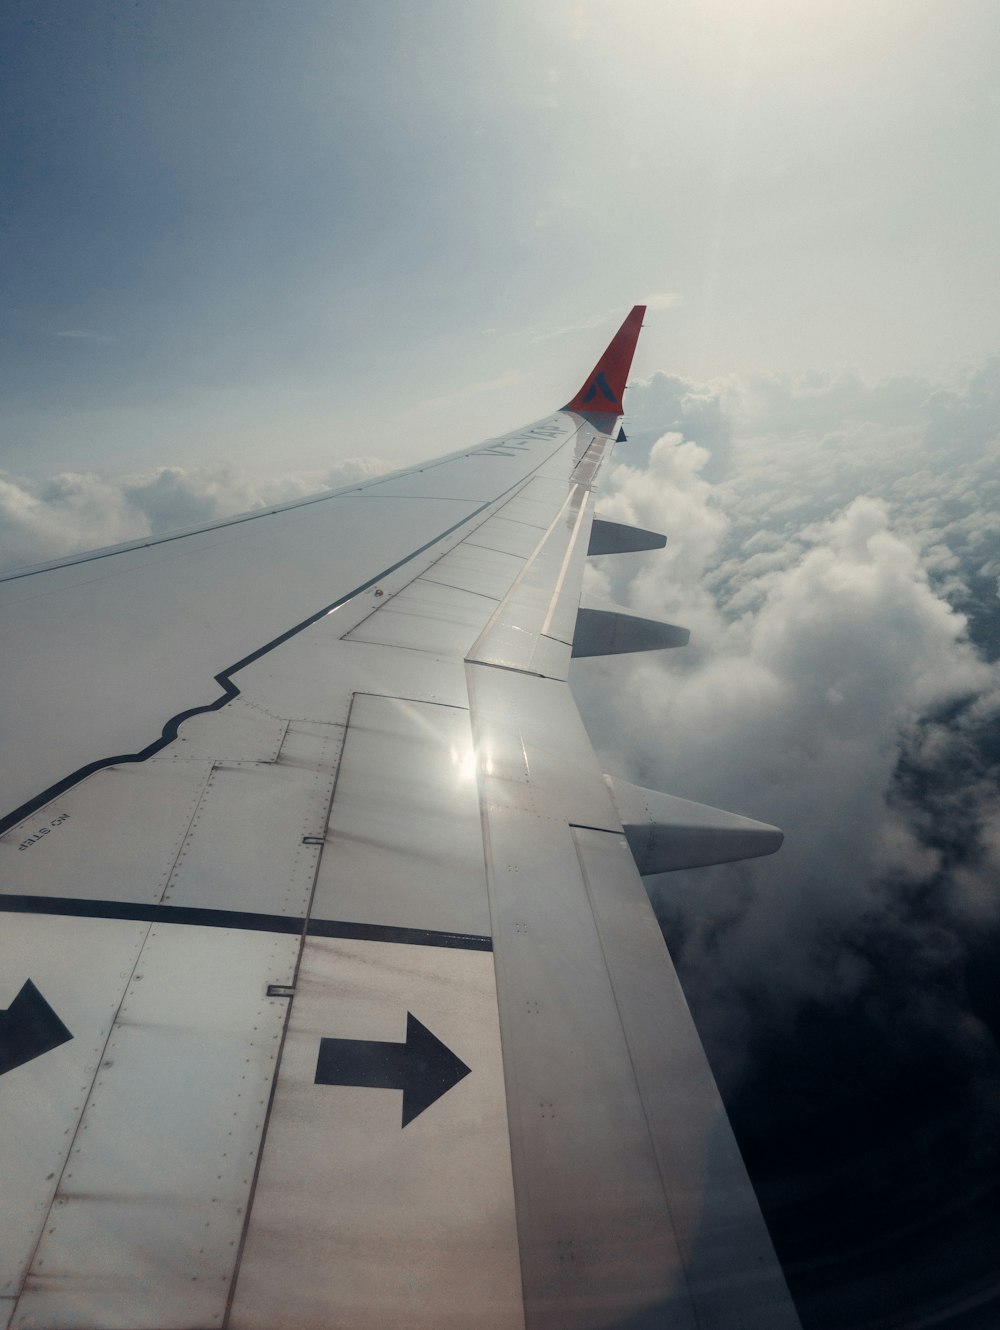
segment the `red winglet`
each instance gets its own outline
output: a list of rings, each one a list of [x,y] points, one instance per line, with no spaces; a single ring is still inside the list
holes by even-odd
[[[631,311],[580,390],[564,409],[590,413],[619,415],[623,413],[622,398],[646,307],[637,304]]]

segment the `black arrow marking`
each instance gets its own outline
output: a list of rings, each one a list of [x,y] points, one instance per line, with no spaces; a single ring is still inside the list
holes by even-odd
[[[0,1076],[21,1065],[52,1050],[73,1037],[31,980],[27,980],[8,1009],[0,1012]]]
[[[315,1084],[340,1085],[403,1090],[402,1123],[403,1128],[468,1074],[471,1070],[415,1017],[408,1011],[406,1042],[402,1043],[321,1038],[315,1077]]]

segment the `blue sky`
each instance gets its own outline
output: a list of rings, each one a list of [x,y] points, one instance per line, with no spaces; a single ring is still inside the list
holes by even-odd
[[[359,451],[401,460],[450,448],[534,417],[566,399],[632,301],[661,296],[640,349],[639,376],[660,368],[704,376],[752,368],[930,372],[993,349],[1000,292],[993,249],[998,227],[998,28],[989,2],[712,0],[698,6],[638,0],[627,3],[240,3],[31,3],[6,5],[2,33],[4,298],[1,331],[6,384],[0,465],[18,474],[206,462],[225,456],[260,468],[313,467]]]

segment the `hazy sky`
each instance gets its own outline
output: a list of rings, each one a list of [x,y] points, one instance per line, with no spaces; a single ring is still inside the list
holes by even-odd
[[[401,459],[437,452],[536,417],[567,398],[631,302],[658,295],[663,307],[640,344],[637,375],[664,368],[701,377],[748,368],[935,372],[993,349],[1000,290],[997,267],[1000,25],[991,0],[704,0],[699,5],[658,0],[360,3],[55,3],[9,0],[0,19],[4,374],[1,465],[18,473],[194,463],[226,456],[257,467],[316,466],[359,452]]]
[[[662,878],[651,891],[808,1330],[899,1330],[902,1326],[992,1330],[999,1324],[1000,1105],[1000,326],[1000,24],[993,0],[754,0],[455,3],[7,3],[0,18],[4,379],[0,423],[0,569],[226,515],[456,448],[541,416],[571,396],[633,301],[651,303],[626,403],[628,436],[603,482],[602,511],[669,534],[665,552],[593,562],[591,590],[693,630],[689,649],[574,666],[573,689],[609,772],[782,825],[787,842],[773,859]]]

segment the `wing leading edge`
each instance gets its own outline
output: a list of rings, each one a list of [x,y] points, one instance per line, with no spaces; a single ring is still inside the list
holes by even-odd
[[[0,1144],[6,1199],[0,1218],[0,1309],[16,1327],[449,1327],[795,1327],[798,1323],[742,1162],[638,873],[773,850],[775,829],[604,778],[565,680],[582,640],[579,591],[594,527],[594,489],[613,440],[643,310],[636,306],[568,408],[448,459],[282,509],[0,580],[5,641],[18,641],[6,687],[5,831],[0,837],[4,1041],[24,1050],[24,985],[56,1036],[0,1073]],[[590,643],[634,650],[646,623],[614,608],[587,628]],[[604,522],[596,553],[656,547],[655,533],[628,535]]]

